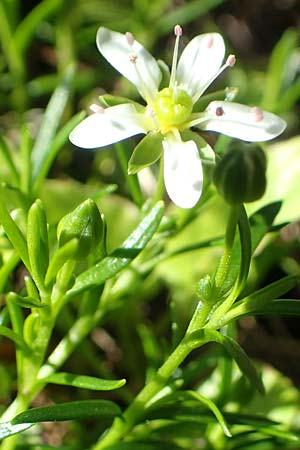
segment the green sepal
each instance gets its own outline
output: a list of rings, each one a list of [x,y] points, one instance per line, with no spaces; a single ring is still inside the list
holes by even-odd
[[[169,86],[170,82],[170,71],[169,67],[164,61],[159,59],[157,62],[162,75],[162,79],[161,80],[159,89],[162,89]]]
[[[103,107],[109,107],[116,106],[120,104],[132,104],[136,109],[138,113],[144,113],[145,109],[145,107],[137,102],[134,101],[130,99],[124,97],[112,95],[110,94],[105,94],[101,96],[100,95],[99,100],[100,102]]]
[[[92,390],[99,391],[107,391],[114,390],[120,388],[125,385],[126,381],[125,379],[116,380],[112,380],[102,379],[90,376],[87,376],[70,373],[60,372],[51,375],[45,378],[41,379],[41,383],[49,383],[61,385],[65,385],[79,388]]]
[[[37,285],[41,289],[44,285],[44,280],[49,261],[49,254],[48,233],[46,216],[41,202],[38,198],[35,203],[31,207],[28,213],[27,228],[27,242],[29,258],[31,266],[31,273]]]
[[[156,162],[160,158],[162,151],[162,146],[163,136],[160,132],[154,131],[150,131],[138,144],[135,148],[128,163],[128,174],[132,175],[136,173],[140,170]]]
[[[76,259],[85,259],[92,251],[95,252],[98,246],[102,244],[103,236],[103,223],[101,215],[95,202],[91,199],[87,199],[74,210],[62,218],[59,223],[57,229],[57,235],[60,248],[64,245],[75,238],[78,240],[78,248],[74,257]]]
[[[194,105],[193,110],[193,112],[203,112],[212,101],[221,100],[229,101],[233,101],[236,96],[238,93],[238,88],[234,87],[226,87],[225,89],[213,92],[206,95],[200,97]]]

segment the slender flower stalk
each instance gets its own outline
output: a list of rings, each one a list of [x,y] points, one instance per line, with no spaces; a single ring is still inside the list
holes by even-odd
[[[271,113],[263,111],[257,107],[249,107],[232,102],[229,97],[224,101],[212,101],[204,111],[197,111],[197,101],[215,79],[226,69],[234,66],[236,59],[234,55],[229,55],[223,64],[225,53],[225,46],[222,36],[216,32],[196,36],[187,45],[178,60],[179,47],[182,28],[176,24],[174,31],[176,37],[169,83],[168,87],[161,87],[162,76],[158,63],[144,47],[134,39],[133,35],[128,32],[124,35],[101,27],[97,34],[97,45],[100,52],[109,63],[131,82],[135,85],[146,105],[139,105],[131,101],[106,108],[92,106],[94,113],[88,117],[75,128],[70,135],[70,141],[81,148],[97,148],[106,146],[138,134],[146,135],[134,150],[128,165],[128,172],[132,174],[157,161],[163,153],[164,161],[164,182],[169,196],[176,205],[183,208],[191,208],[197,203],[202,193],[203,179],[202,161],[208,160],[214,164],[214,153],[210,146],[195,132],[190,129],[213,131],[249,142],[267,141],[276,137],[284,131],[286,124],[282,119]]]

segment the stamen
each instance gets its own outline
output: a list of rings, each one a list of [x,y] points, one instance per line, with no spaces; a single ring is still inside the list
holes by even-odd
[[[213,35],[209,35],[207,38],[207,42],[206,45],[208,49],[212,48],[214,43],[214,39]]]
[[[130,32],[126,32],[125,35],[125,37],[127,41],[128,45],[132,47],[134,43],[134,37],[132,33]]]
[[[230,67],[233,67],[234,66],[236,62],[236,58],[235,55],[231,54],[230,54],[227,59],[225,64]]]
[[[174,28],[174,32],[175,36],[182,36],[182,28],[181,26],[177,24]]]
[[[104,108],[100,105],[95,104],[91,104],[89,107],[90,110],[94,113],[98,113],[103,114],[105,112],[105,108]]]
[[[252,107],[254,108],[251,108],[251,114],[253,115],[254,119],[255,122],[259,122],[263,120],[264,116],[263,112],[260,108],[256,107]]]
[[[216,108],[215,112],[216,116],[217,116],[219,117],[224,115],[225,113],[223,108],[219,106],[219,107]]]
[[[154,96],[152,92],[151,93],[151,88],[147,87],[145,83],[140,74],[137,62],[138,58],[138,55],[134,52],[133,45],[135,41],[133,34],[130,32],[126,32],[125,35],[126,40],[132,51],[128,55],[129,62],[133,64],[139,80],[140,86],[140,90],[141,94],[145,99],[148,103],[150,101],[148,100],[154,101]]]
[[[209,80],[203,88],[201,92],[200,93],[200,97],[212,83],[223,71],[229,67],[233,67],[236,61],[236,59],[234,55],[229,55],[226,61],[213,77]],[[198,95],[199,97],[199,92]]]
[[[174,28],[174,33],[176,37],[173,55],[171,73],[169,87],[173,87],[175,83],[176,77],[176,72],[178,56],[179,42],[179,40],[182,35],[182,29],[180,25],[176,25]]]

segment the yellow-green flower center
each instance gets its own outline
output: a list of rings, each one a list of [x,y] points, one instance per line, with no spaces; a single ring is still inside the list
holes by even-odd
[[[168,87],[161,90],[157,95],[154,105],[154,110],[157,118],[159,122],[163,129],[167,129],[175,126],[179,126],[188,120],[192,111],[193,107],[192,99],[184,90],[177,88],[172,88]]]

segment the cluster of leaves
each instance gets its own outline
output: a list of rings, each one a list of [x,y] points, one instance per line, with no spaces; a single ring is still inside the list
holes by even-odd
[[[0,207],[1,293],[0,328],[1,344],[14,343],[16,366],[1,364],[0,394],[4,401],[0,426],[1,450],[51,448],[43,438],[43,428],[31,427],[39,423],[76,420],[77,426],[56,447],[72,449],[87,448],[118,450],[191,449],[286,449],[299,447],[297,393],[281,375],[253,364],[237,341],[236,323],[239,318],[256,315],[299,315],[299,303],[287,295],[299,282],[299,268],[296,263],[286,266],[286,276],[259,289],[259,274],[253,282],[250,266],[269,269],[265,256],[272,251],[272,240],[286,223],[299,218],[299,209],[295,208],[299,186],[296,155],[299,141],[283,141],[270,158],[269,187],[265,197],[253,207],[249,221],[243,206],[233,212],[239,229],[223,230],[225,206],[212,187],[208,188],[199,205],[191,211],[165,210],[162,202],[146,201],[135,175],[125,176],[133,202],[113,194],[116,185],[84,186],[71,180],[47,180],[46,176],[59,151],[65,148],[69,133],[85,114],[81,112],[69,119],[73,92],[86,93],[98,84],[109,86],[111,77],[86,65],[76,72],[74,61],[91,61],[96,30],[100,24],[122,31],[130,30],[151,47],[178,22],[185,24],[217,6],[222,0],[193,0],[173,10],[170,1],[135,1],[133,12],[131,2],[43,0],[21,20],[21,1],[3,0],[0,4],[0,34],[3,51],[0,67],[1,107],[3,111],[12,108],[22,113],[16,122],[22,122],[16,143],[13,135],[0,136],[1,163]],[[288,113],[299,97],[299,80],[297,72],[298,31],[288,30],[277,45],[270,60],[263,106],[278,113]],[[31,73],[26,62],[35,41],[55,55],[55,74]],[[42,116],[38,132],[33,135],[23,113],[51,93],[51,97]],[[108,343],[100,343],[101,352],[87,336],[104,326],[109,330]],[[256,94],[257,74],[251,73],[244,96],[248,104]],[[56,404],[33,407],[41,392],[49,392]],[[117,156],[126,174],[128,156],[125,147],[118,145]],[[231,83],[240,85],[245,73],[233,71]],[[219,269],[214,268],[222,245],[226,247]],[[216,152],[222,152],[227,143],[221,137],[216,144]],[[82,421],[94,424],[91,432],[79,426]],[[169,292],[171,309],[163,301],[165,288]],[[113,421],[111,431],[95,442]],[[109,352],[123,352],[122,361]],[[288,151],[289,159],[283,172],[282,165]],[[262,253],[253,258],[259,245]],[[288,172],[289,183],[282,182]]]

